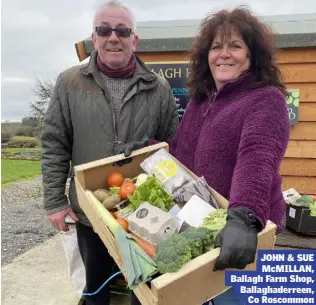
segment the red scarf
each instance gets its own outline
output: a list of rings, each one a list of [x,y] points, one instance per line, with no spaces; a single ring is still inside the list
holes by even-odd
[[[123,78],[123,79],[127,78],[132,77],[135,71],[136,65],[136,57],[133,53],[126,67],[122,69],[116,70],[114,70],[108,67],[107,65],[102,62],[98,54],[97,58],[97,65],[98,67],[106,76],[114,78]]]

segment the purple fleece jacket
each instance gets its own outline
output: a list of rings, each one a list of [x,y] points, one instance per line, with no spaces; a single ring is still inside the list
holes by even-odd
[[[252,89],[248,86],[253,82],[253,77],[249,73],[235,80],[225,84],[218,92],[213,102],[208,99],[201,103],[190,101],[174,138],[170,146],[170,152],[181,162],[198,176],[204,176],[209,185],[229,200],[229,208],[240,206],[247,207],[253,212],[264,227],[269,219],[278,226],[278,233],[285,227],[285,202],[283,198],[281,188],[282,178],[279,173],[280,165],[285,153],[289,138],[290,126],[285,98],[279,89],[270,85],[263,88]]]

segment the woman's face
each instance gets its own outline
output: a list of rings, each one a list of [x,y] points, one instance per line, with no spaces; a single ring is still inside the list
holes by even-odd
[[[217,90],[219,89],[227,82],[237,78],[243,72],[249,68],[250,64],[250,60],[248,56],[249,52],[248,48],[246,44],[238,32],[234,31],[231,32],[231,37],[227,41],[223,41],[221,35],[220,30],[216,35],[209,51],[208,57],[208,61],[211,72],[216,84]]]

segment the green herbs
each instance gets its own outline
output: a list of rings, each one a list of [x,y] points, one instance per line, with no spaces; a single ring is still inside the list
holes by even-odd
[[[170,195],[166,192],[155,177],[149,176],[142,184],[137,187],[133,195],[127,197],[133,206],[135,210],[138,208],[141,203],[146,202],[156,207],[161,209],[167,213],[174,204],[174,202]]]

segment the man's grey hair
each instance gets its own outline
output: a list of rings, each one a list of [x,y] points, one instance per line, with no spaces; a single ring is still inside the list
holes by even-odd
[[[93,24],[93,32],[95,29],[96,25],[96,21],[97,15],[101,9],[108,7],[121,8],[127,11],[131,17],[132,23],[132,29],[135,34],[137,31],[136,24],[136,20],[134,14],[131,9],[121,3],[121,2],[117,0],[113,0],[104,4],[100,7],[97,10],[94,17]]]

